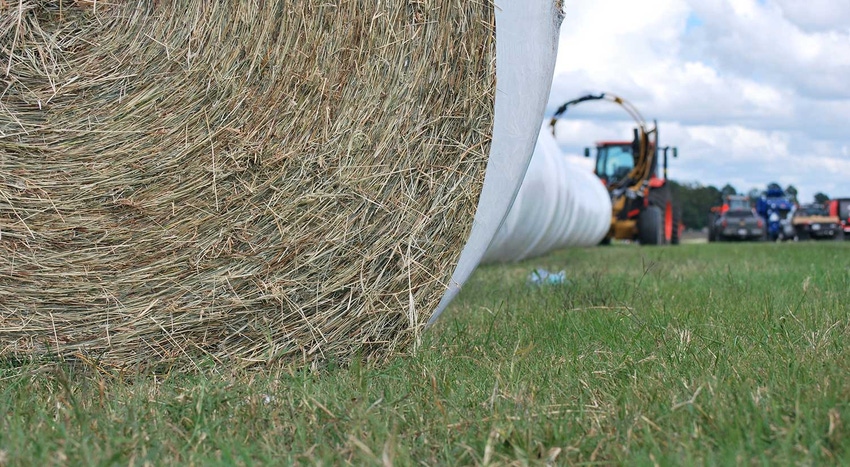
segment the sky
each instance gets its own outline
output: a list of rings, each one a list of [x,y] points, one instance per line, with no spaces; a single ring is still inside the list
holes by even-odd
[[[721,187],[728,182],[740,192],[764,189],[769,182],[796,186],[800,202],[811,202],[818,191],[833,197],[850,197],[850,1],[824,0],[567,0],[548,112],[565,102],[583,94],[605,92],[616,94],[632,102],[649,122],[658,119],[660,145],[678,146],[679,158],[670,160],[668,176],[674,180]],[[630,140],[633,122],[619,106],[598,100],[571,108],[557,126],[557,138],[564,152],[590,169],[592,162],[581,157],[584,148],[604,139]]]

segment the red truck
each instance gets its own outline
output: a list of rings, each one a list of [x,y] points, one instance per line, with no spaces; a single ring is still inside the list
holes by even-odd
[[[830,216],[837,216],[839,219],[839,223],[844,235],[845,241],[850,235],[850,198],[836,198],[838,199],[833,199],[827,202]]]

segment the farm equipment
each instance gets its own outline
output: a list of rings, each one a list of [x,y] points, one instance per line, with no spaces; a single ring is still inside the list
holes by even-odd
[[[668,152],[672,149],[672,157],[677,157],[677,147],[659,147],[657,122],[653,122],[653,128],[649,129],[643,117],[631,103],[614,95],[602,93],[598,95],[588,95],[569,101],[557,109],[550,123],[554,135],[556,122],[570,107],[586,101],[606,100],[621,106],[636,122],[632,141],[605,141],[597,143],[595,173],[607,188],[612,201],[612,213],[609,231],[602,243],[610,243],[611,239],[636,240],[643,245],[678,244],[680,237],[681,214],[673,199],[667,180]],[[661,178],[657,175],[659,158],[663,161]],[[585,148],[585,156],[590,158],[590,148]]]
[[[836,198],[838,199],[833,199],[827,202],[827,204],[830,216],[835,216],[838,218],[839,226],[845,240],[850,239],[850,198]]]
[[[790,214],[794,207],[794,205],[787,197],[784,191],[778,184],[771,183],[756,203],[756,213],[764,219],[766,226],[766,239],[773,241],[780,241],[792,238],[795,233],[790,221]]]

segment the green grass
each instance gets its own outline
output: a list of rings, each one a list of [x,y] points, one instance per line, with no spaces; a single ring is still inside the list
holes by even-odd
[[[0,465],[113,464],[249,465],[254,464],[505,464],[629,464],[842,464],[850,460],[850,318],[850,243],[684,245],[674,248],[640,248],[629,246],[566,251],[516,265],[480,268],[417,353],[386,365],[356,364],[352,367],[305,371],[276,368],[248,371],[211,366],[197,374],[129,375],[119,378],[64,364],[4,364],[0,369]],[[538,288],[525,285],[527,273],[537,266],[567,271],[568,284]]]

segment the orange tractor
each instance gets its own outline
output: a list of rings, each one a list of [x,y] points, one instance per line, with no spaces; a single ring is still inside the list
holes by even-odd
[[[674,202],[667,178],[667,152],[672,149],[672,157],[677,157],[677,147],[659,147],[657,121],[650,130],[644,119],[634,106],[620,97],[604,93],[597,95],[588,95],[569,101],[557,109],[550,123],[553,133],[557,120],[572,106],[586,101],[605,100],[621,106],[636,122],[632,141],[606,141],[597,143],[595,173],[608,189],[613,205],[610,229],[602,243],[610,243],[611,239],[636,240],[643,245],[679,244],[682,226],[680,210]],[[662,171],[659,177],[659,159],[663,162]],[[585,148],[585,156],[590,158],[590,148]]]

